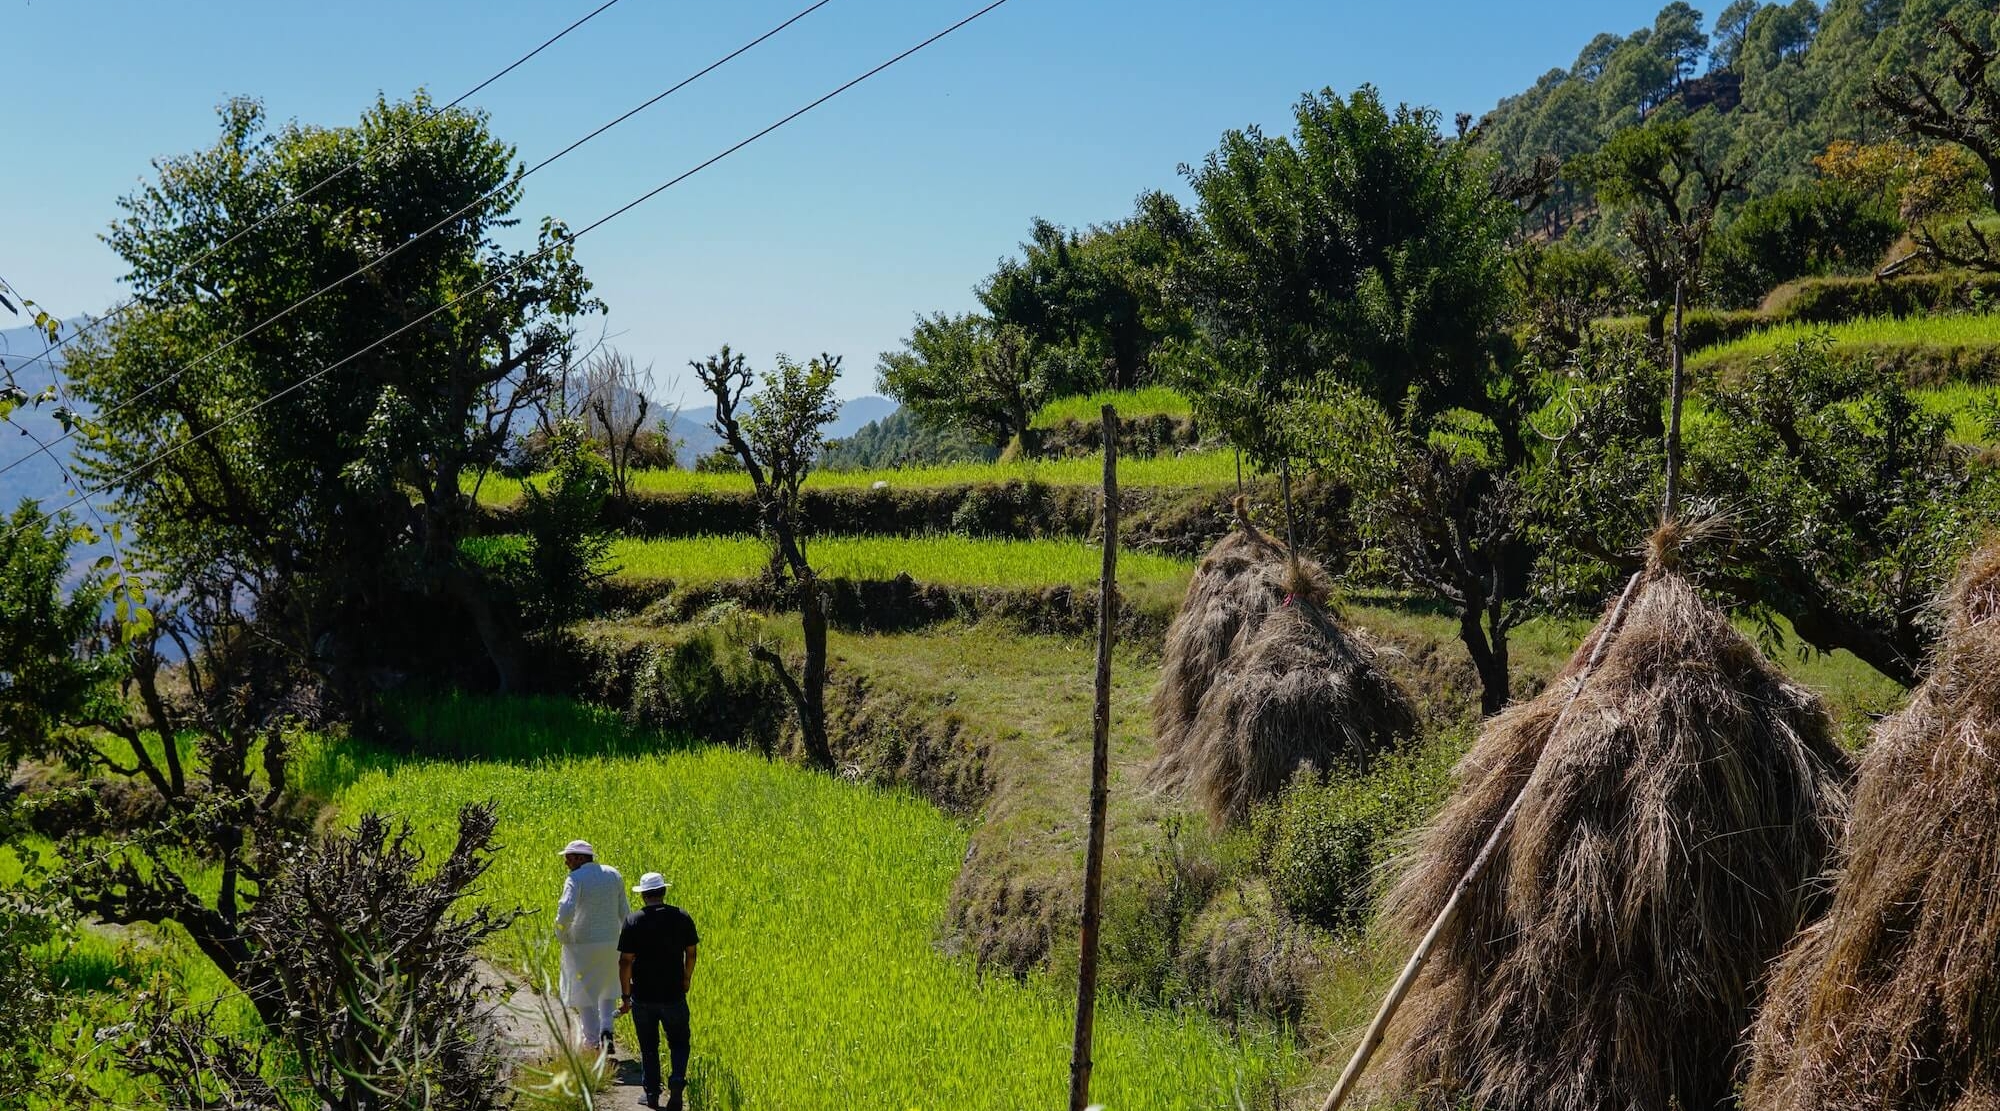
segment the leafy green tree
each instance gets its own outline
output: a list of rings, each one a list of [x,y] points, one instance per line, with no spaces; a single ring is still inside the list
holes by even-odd
[[[1390,113],[1366,87],[1344,101],[1328,92],[1302,99],[1292,140],[1234,131],[1191,177],[1203,221],[1184,276],[1201,332],[1201,346],[1182,374],[1204,422],[1273,470],[1301,459],[1347,483],[1379,573],[1443,599],[1460,619],[1460,635],[1481,674],[1486,707],[1496,709],[1508,699],[1508,633],[1521,616],[1531,558],[1514,523],[1513,473],[1535,455],[1525,421],[1543,402],[1536,370],[1505,351],[1497,330],[1507,303],[1505,245],[1519,221],[1487,158],[1465,141],[1440,134],[1434,112],[1404,107]]]
[[[1012,444],[1031,454],[1034,440],[1031,420],[1049,398],[1079,392],[1090,380],[1077,365],[1074,348],[1048,347],[1020,326],[999,324],[976,314],[950,316],[940,313],[919,318],[901,352],[884,352],[878,365],[878,388],[899,401],[929,427],[961,431],[1000,449]]]
[[[1270,405],[1331,373],[1391,410],[1414,393],[1425,412],[1489,407],[1483,374],[1491,330],[1505,297],[1503,246],[1515,213],[1493,190],[1486,161],[1466,144],[1440,135],[1436,113],[1403,105],[1390,112],[1371,87],[1343,99],[1329,90],[1304,97],[1295,107],[1296,131],[1291,138],[1267,136],[1255,128],[1225,133],[1219,148],[1188,173],[1202,221],[1182,279],[1202,335],[1201,353],[1184,382],[1208,426],[1222,431],[1261,463],[1276,466],[1288,453],[1267,415]]]
[[[1694,75],[1709,49],[1709,36],[1702,31],[1702,13],[1683,0],[1673,0],[1657,14],[1649,44],[1657,51],[1670,67],[1676,84],[1681,85]]]
[[[1937,632],[1929,604],[1965,548],[2000,518],[2000,474],[1950,438],[1952,420],[1919,404],[1893,370],[1835,356],[1826,341],[1804,341],[1702,397],[1711,416],[1687,442],[1686,498],[1703,539],[1683,555],[1706,586],[1729,597],[1738,611],[1767,621],[1784,617],[1804,641],[1824,652],[1845,649],[1905,686],[1913,684]],[[1660,497],[1662,449],[1657,430],[1665,376],[1645,351],[1594,352],[1586,379],[1564,395],[1572,406],[1552,461],[1534,491],[1546,538],[1544,578],[1555,592],[1596,600],[1614,575],[1640,564],[1634,541],[1651,531]]]
[[[1647,302],[1648,332],[1655,340],[1663,337],[1666,317],[1684,291],[1690,295],[1701,273],[1706,244],[1722,201],[1743,187],[1743,169],[1718,151],[1717,116],[1706,109],[1692,117],[1658,117],[1615,134],[1601,149],[1572,163],[1571,171],[1591,184],[1602,202],[1623,215],[1622,228],[1634,254],[1634,267]]]
[[[1893,242],[1904,226],[1886,202],[1868,199],[1857,192],[1830,183],[1785,190],[1747,202],[1714,239],[1706,282],[1723,305],[1751,307],[1778,285],[1801,277],[1870,272],[1882,252]]]
[[[1127,389],[1147,383],[1153,377],[1155,352],[1164,344],[1188,335],[1187,311],[1169,296],[1165,277],[1179,246],[1190,232],[1187,215],[1171,196],[1158,192],[1141,195],[1135,216],[1078,233],[1037,218],[1019,259],[1005,259],[977,292],[989,318],[999,327],[1016,327],[1042,349],[1071,348],[1080,367],[1102,367],[1100,380],[1076,383],[1085,388]]]
[[[545,633],[586,615],[592,603],[592,591],[606,579],[611,540],[601,527],[603,508],[612,484],[612,468],[591,449],[590,435],[578,422],[564,421],[557,425],[548,454],[553,465],[547,485],[525,484],[521,520],[529,542],[513,574],[524,613],[532,628]]]
[[[257,104],[237,99],[221,108],[222,134],[213,147],[157,163],[157,177],[121,202],[126,213],[106,237],[138,288],[154,288],[205,251],[190,297],[141,304],[71,351],[66,369],[101,425],[85,444],[84,475],[110,488],[164,594],[200,594],[257,616],[262,640],[352,704],[366,701],[364,676],[382,668],[384,650],[462,649],[468,619],[502,687],[521,681],[516,635],[488,582],[460,551],[475,515],[462,484],[500,458],[516,418],[548,400],[571,345],[571,317],[595,308],[562,226],[544,221],[535,249],[509,252],[493,241],[522,198],[511,147],[490,135],[484,116],[458,109],[438,111],[423,94],[404,102],[380,100],[349,128],[290,125],[271,133]],[[316,293],[364,265],[365,276]]]
[[[824,353],[803,366],[780,354],[775,370],[763,376],[759,392],[744,399],[754,377],[745,357],[724,346],[719,353],[689,365],[715,401],[714,428],[751,478],[765,534],[773,546],[770,573],[775,582],[790,577],[801,611],[804,646],[802,674],[795,679],[776,652],[759,644],[752,653],[773,669],[795,705],[807,758],[820,767],[832,768],[833,759],[827,734],[824,697],[827,667],[827,600],[808,555],[801,495],[803,483],[826,445],[824,428],[838,416],[839,404],[832,393],[841,359]]]
[[[1750,22],[1761,6],[1760,0],[1733,0],[1716,19],[1711,42],[1711,69],[1733,73],[1737,71]]]

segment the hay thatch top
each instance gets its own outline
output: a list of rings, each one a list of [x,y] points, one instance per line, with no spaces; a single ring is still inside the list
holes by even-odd
[[[1945,630],[1930,674],[1904,710],[1880,722],[1863,762],[1831,911],[1794,943],[1774,973],[1767,1003],[1755,1030],[1745,1106],[1762,1111],[1800,1111],[1828,1107],[1901,1111],[2000,1108],[2000,773],[2000,545],[1974,555],[1944,599]]]
[[[1380,1080],[1431,1109],[1469,1105],[1509,1111],[1659,1111],[1716,1106],[1730,1095],[1734,1052],[1765,965],[1806,918],[1806,882],[1821,869],[1843,810],[1844,762],[1818,697],[1782,675],[1682,578],[1656,567],[1638,587],[1618,630],[1599,625],[1549,690],[1492,718],[1459,769],[1460,788],[1419,845],[1390,901],[1390,919],[1416,937],[1433,921],[1517,791],[1525,791],[1520,815],[1463,904],[1390,1033],[1392,1050]],[[1596,640],[1612,634],[1595,672],[1581,675]]]

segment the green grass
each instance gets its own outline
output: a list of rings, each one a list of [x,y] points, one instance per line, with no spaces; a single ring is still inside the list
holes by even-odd
[[[1114,405],[1121,420],[1161,416],[1186,417],[1191,415],[1191,405],[1184,396],[1167,387],[1150,386],[1130,390],[1106,391],[1057,399],[1044,405],[1031,422],[1033,428],[1047,428],[1068,422],[1093,423],[1101,421],[1101,407],[1106,404]]]
[[[1897,318],[1874,317],[1831,326],[1795,323],[1772,327],[1698,352],[1689,359],[1690,368],[1700,368],[1726,362],[1737,362],[1769,355],[1804,340],[1823,334],[1831,338],[1835,352],[1855,352],[1899,349],[1933,353],[1947,353],[2000,347],[2000,314]]]
[[[482,898],[540,912],[514,927],[511,940],[552,958],[542,934],[563,875],[552,848],[577,835],[594,839],[604,860],[628,874],[660,869],[674,881],[673,900],[694,913],[703,936],[694,994],[696,1069],[735,1081],[747,1108],[1007,1109],[1060,1104],[1067,1080],[1072,996],[1054,981],[978,975],[967,963],[942,955],[933,944],[966,844],[966,832],[928,805],[904,794],[861,787],[733,750],[710,749],[649,756],[560,757],[533,764],[418,762],[366,770],[337,797],[343,815],[375,810],[407,816],[439,851],[459,805],[498,799],[504,848],[483,884]],[[1099,1010],[1094,1098],[1110,1108],[1214,1108],[1283,1082],[1295,1069],[1296,1053],[1284,1042],[1233,1039],[1206,1021],[1104,1001]],[[432,717],[427,730],[477,737],[482,747],[522,754],[553,742],[545,716],[518,714],[514,703],[465,701]],[[565,734],[618,732],[615,721],[579,710],[563,728]]]
[[[1095,455],[1053,460],[1028,460],[1000,463],[965,463],[898,469],[812,472],[804,485],[810,490],[867,490],[880,480],[893,489],[945,489],[963,486],[1035,481],[1050,486],[1097,486],[1102,478],[1102,456]],[[1120,481],[1123,486],[1153,488],[1220,487],[1235,482],[1235,458],[1226,451],[1120,460]],[[747,476],[740,473],[700,473],[686,470],[638,471],[631,481],[635,496],[662,497],[697,495],[748,496],[752,487]],[[520,502],[524,480],[492,475],[479,484],[478,497],[480,504],[501,509]]]
[[[1095,583],[1099,575],[1100,549],[1082,541],[982,539],[942,535],[909,539],[873,537],[827,537],[808,542],[807,554],[821,577],[887,581],[905,573],[921,583],[951,586],[987,586],[1024,588]],[[757,537],[701,537],[663,540],[619,539],[611,547],[617,578],[628,581],[673,581],[683,586],[754,577],[769,559],[769,544]],[[1180,582],[1191,572],[1193,564],[1152,553],[1126,550],[1119,554],[1119,575],[1121,583]]]
[[[1991,403],[2000,392],[2000,386],[1966,383],[1953,383],[1943,386],[1914,390],[1911,395],[1927,409],[1950,417],[1953,423],[1951,437],[1956,442],[1980,446],[1993,444],[1993,437],[1977,413],[1980,403]]]

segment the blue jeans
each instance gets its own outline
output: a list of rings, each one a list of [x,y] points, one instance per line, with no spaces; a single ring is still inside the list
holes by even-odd
[[[671,1071],[667,1079],[667,1091],[679,1091],[686,1087],[687,1066],[690,1053],[690,1013],[685,996],[664,1002],[633,1001],[630,1008],[640,1053],[645,1091],[656,1096],[662,1091],[659,1056],[660,1032],[664,1028],[669,1046]]]

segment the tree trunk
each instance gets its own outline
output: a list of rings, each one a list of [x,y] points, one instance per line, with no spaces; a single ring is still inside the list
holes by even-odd
[[[801,732],[808,758],[817,766],[830,769],[834,764],[826,728],[825,697],[828,628],[824,595],[815,576],[810,574],[800,581],[804,652]]]
[[[1468,605],[1460,613],[1460,636],[1471,657],[1482,686],[1481,705],[1483,715],[1490,715],[1504,708],[1510,697],[1508,648],[1505,629],[1497,628],[1489,635],[1482,621],[1480,608]]]
[[[448,567],[443,573],[444,586],[448,594],[463,607],[472,619],[495,672],[499,693],[510,693],[520,690],[522,667],[516,642],[511,630],[504,626],[490,599],[470,573],[461,567]]]

